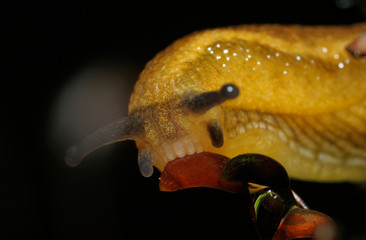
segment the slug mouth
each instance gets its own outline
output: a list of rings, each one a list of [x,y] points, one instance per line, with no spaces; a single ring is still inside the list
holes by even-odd
[[[239,192],[243,187],[243,183],[233,182],[228,182],[222,179],[221,176],[224,167],[229,160],[229,158],[221,155],[208,152],[201,152],[173,160],[168,162],[161,174],[160,178],[159,187],[161,191],[168,191],[168,192],[180,190],[188,188],[199,187],[205,187],[214,188],[230,192]]]
[[[203,147],[199,142],[198,140],[194,140],[189,138],[190,137],[186,137],[184,138],[176,141],[170,144],[162,144],[162,146],[166,161],[172,161],[178,158],[183,158],[184,156],[191,155],[199,153],[203,151]]]

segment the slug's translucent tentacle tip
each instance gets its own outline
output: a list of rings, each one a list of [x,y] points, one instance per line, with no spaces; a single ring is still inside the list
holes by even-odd
[[[152,176],[154,170],[153,167],[153,159],[151,153],[148,151],[142,151],[139,155],[138,160],[138,164],[140,172],[144,177],[148,177]]]
[[[65,157],[65,161],[67,165],[71,167],[75,167],[75,166],[79,165],[82,160],[82,156],[81,158],[80,153],[78,146],[76,145],[74,145],[70,147],[66,150]]]

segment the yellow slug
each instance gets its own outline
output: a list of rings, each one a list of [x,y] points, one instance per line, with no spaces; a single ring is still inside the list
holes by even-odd
[[[128,116],[98,130],[79,143],[69,148],[65,159],[71,165],[76,165],[90,152],[103,145],[128,139],[134,139],[139,150],[138,163],[143,176],[150,176],[153,171],[153,165],[162,171],[167,162],[177,158],[201,152],[211,152],[221,154],[231,158],[243,153],[260,153],[271,157],[282,163],[292,178],[316,181],[347,181],[354,182],[366,180],[366,74],[365,41],[366,23],[347,26],[311,26],[251,25],[214,29],[194,33],[175,42],[152,59],[140,75],[130,100]]]

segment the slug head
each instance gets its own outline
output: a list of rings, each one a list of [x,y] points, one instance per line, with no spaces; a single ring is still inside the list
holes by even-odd
[[[144,136],[134,139],[139,150],[139,161],[141,170],[141,163],[145,166],[150,165],[152,170],[152,165],[156,166],[159,170],[163,170],[167,162],[203,151],[212,148],[219,148],[223,146],[224,142],[224,136],[222,127],[220,125],[220,108],[214,108],[227,100],[236,98],[239,94],[239,90],[234,84],[225,84],[219,90],[200,93],[177,96],[169,101],[135,110],[132,114],[138,115],[140,119],[144,119]],[[143,176],[149,176],[153,173],[146,174],[142,171]],[[149,155],[149,159],[146,158],[145,155]],[[150,154],[142,154],[147,152]]]
[[[211,143],[212,147],[219,148],[224,144],[224,138],[221,126],[217,119],[212,117],[217,115],[217,111],[213,111],[209,114],[205,114],[211,109],[228,100],[236,98],[239,94],[239,90],[234,84],[225,84],[220,90],[194,94],[189,94],[171,99],[170,101],[134,110],[129,116],[125,117],[97,130],[78,144],[72,146],[67,150],[65,159],[68,165],[75,166],[79,164],[83,158],[96,149],[108,144],[129,139],[135,140],[139,150],[138,163],[140,171],[143,176],[148,177],[153,174],[153,166],[155,165],[159,170],[163,170],[167,162],[184,156],[202,152],[204,147],[202,143]]]

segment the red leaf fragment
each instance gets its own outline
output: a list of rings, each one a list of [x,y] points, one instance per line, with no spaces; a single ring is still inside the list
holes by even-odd
[[[238,192],[244,189],[244,183],[238,183],[228,182],[221,179],[222,171],[225,165],[230,159],[226,157],[218,154],[204,152],[177,159],[167,163],[164,170],[161,175],[159,185],[161,191],[175,191],[195,187],[209,187],[231,192]]]
[[[324,214],[314,210],[298,208],[295,208],[286,215],[282,221],[279,227],[275,233],[272,239],[275,240],[283,240],[301,238],[313,238],[317,239],[338,240],[339,238],[339,232],[337,227],[333,220],[328,216]]]

